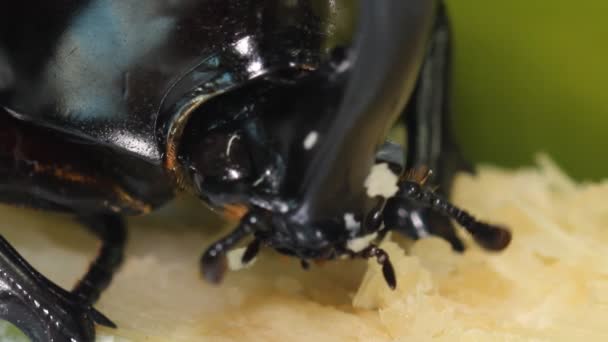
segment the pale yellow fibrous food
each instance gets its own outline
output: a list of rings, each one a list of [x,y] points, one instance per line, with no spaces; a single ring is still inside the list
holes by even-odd
[[[477,248],[464,233],[469,248],[464,255],[453,253],[444,241],[432,238],[412,243],[394,235],[382,245],[390,254],[398,276],[398,288],[394,292],[388,289],[375,262],[340,261],[312,267],[308,273],[300,269],[298,262],[266,250],[252,267],[230,273],[220,288],[206,284],[200,278],[197,264],[201,251],[222,232],[209,227],[209,220],[166,211],[155,216],[131,221],[131,236],[126,263],[97,307],[120,325],[119,330],[99,329],[99,341],[477,341],[608,341],[608,182],[596,184],[576,184],[545,158],[540,158],[538,167],[511,171],[481,166],[476,176],[460,175],[455,184],[453,200],[479,217],[509,226],[515,235],[511,245],[504,253],[490,254]],[[34,265],[64,286],[72,284],[94,253],[95,240],[65,217],[3,207],[0,230]]]

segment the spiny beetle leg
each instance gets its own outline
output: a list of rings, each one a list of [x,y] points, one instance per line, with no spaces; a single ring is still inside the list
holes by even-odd
[[[108,326],[115,327],[112,322],[80,298],[56,285],[34,269],[4,238],[0,235],[0,318],[8,321],[14,324],[19,328],[34,342],[59,341],[84,342],[95,341],[95,323]]]
[[[82,216],[77,219],[101,240],[101,244],[96,258],[91,264],[88,271],[81,279],[74,288],[72,292],[76,295],[84,302],[93,305],[99,298],[101,293],[109,286],[114,274],[118,269],[122,263],[127,235],[126,227],[123,218],[117,215],[97,215],[93,216]]]

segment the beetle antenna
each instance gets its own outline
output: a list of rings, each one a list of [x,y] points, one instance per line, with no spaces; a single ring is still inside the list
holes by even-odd
[[[228,264],[226,255],[228,251],[239,243],[243,239],[249,235],[254,231],[254,227],[258,221],[257,217],[252,214],[249,214],[244,217],[236,228],[230,233],[214,243],[205,251],[201,259],[201,265],[203,277],[210,282],[216,284],[221,282],[225,273]]]
[[[459,208],[429,189],[423,187],[418,183],[410,181],[405,181],[400,184],[396,197],[412,200],[420,204],[427,206],[440,213],[453,219],[466,229],[473,237],[477,243],[486,249],[497,251],[506,248],[509,244],[512,238],[509,230],[503,227],[479,221],[464,210]]]

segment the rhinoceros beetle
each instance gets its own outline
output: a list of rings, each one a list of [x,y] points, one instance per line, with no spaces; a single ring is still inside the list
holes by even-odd
[[[445,238],[459,251],[464,249],[448,218],[456,220],[487,250],[503,250],[511,240],[509,230],[479,221],[442,198],[454,173],[465,166],[450,134],[448,85],[450,42],[449,26],[441,0],[359,0],[355,34],[345,42],[328,44],[334,12],[341,11],[339,2],[316,0],[155,0],[141,1],[79,0],[56,2],[26,0],[3,3],[0,19],[0,200],[10,204],[70,213],[101,239],[101,249],[87,272],[71,291],[61,289],[31,267],[6,240],[0,238],[0,318],[13,322],[35,341],[91,341],[95,336],[94,324],[115,325],[92,307],[111,280],[122,259],[126,232],[123,216],[145,214],[165,204],[180,190],[190,191],[213,208],[240,220],[232,232],[210,246],[200,260],[204,278],[217,284],[227,270],[226,254],[239,243],[249,240],[241,261],[248,262],[265,246],[299,259],[305,267],[310,261],[343,258],[376,258],[390,287],[397,286],[389,256],[376,244],[390,229],[418,238],[434,233]],[[385,140],[389,129],[400,121],[408,127],[407,148]],[[389,186],[379,190],[373,186],[378,172],[388,177]],[[409,171],[424,168],[435,173]],[[441,186],[437,192],[430,184]]]

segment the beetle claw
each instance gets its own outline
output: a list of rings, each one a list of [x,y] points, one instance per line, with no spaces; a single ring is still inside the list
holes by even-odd
[[[5,239],[0,236],[0,319],[4,319],[14,324],[19,328],[34,342],[45,341],[73,341],[82,342],[93,341],[95,337],[95,323],[110,327],[117,327],[114,323],[91,306],[82,301],[78,296],[59,287],[34,269],[24,258],[19,255]]]
[[[91,308],[91,317],[96,324],[107,327],[115,329],[117,328],[117,325],[111,320],[102,313],[97,310],[93,308]]]

